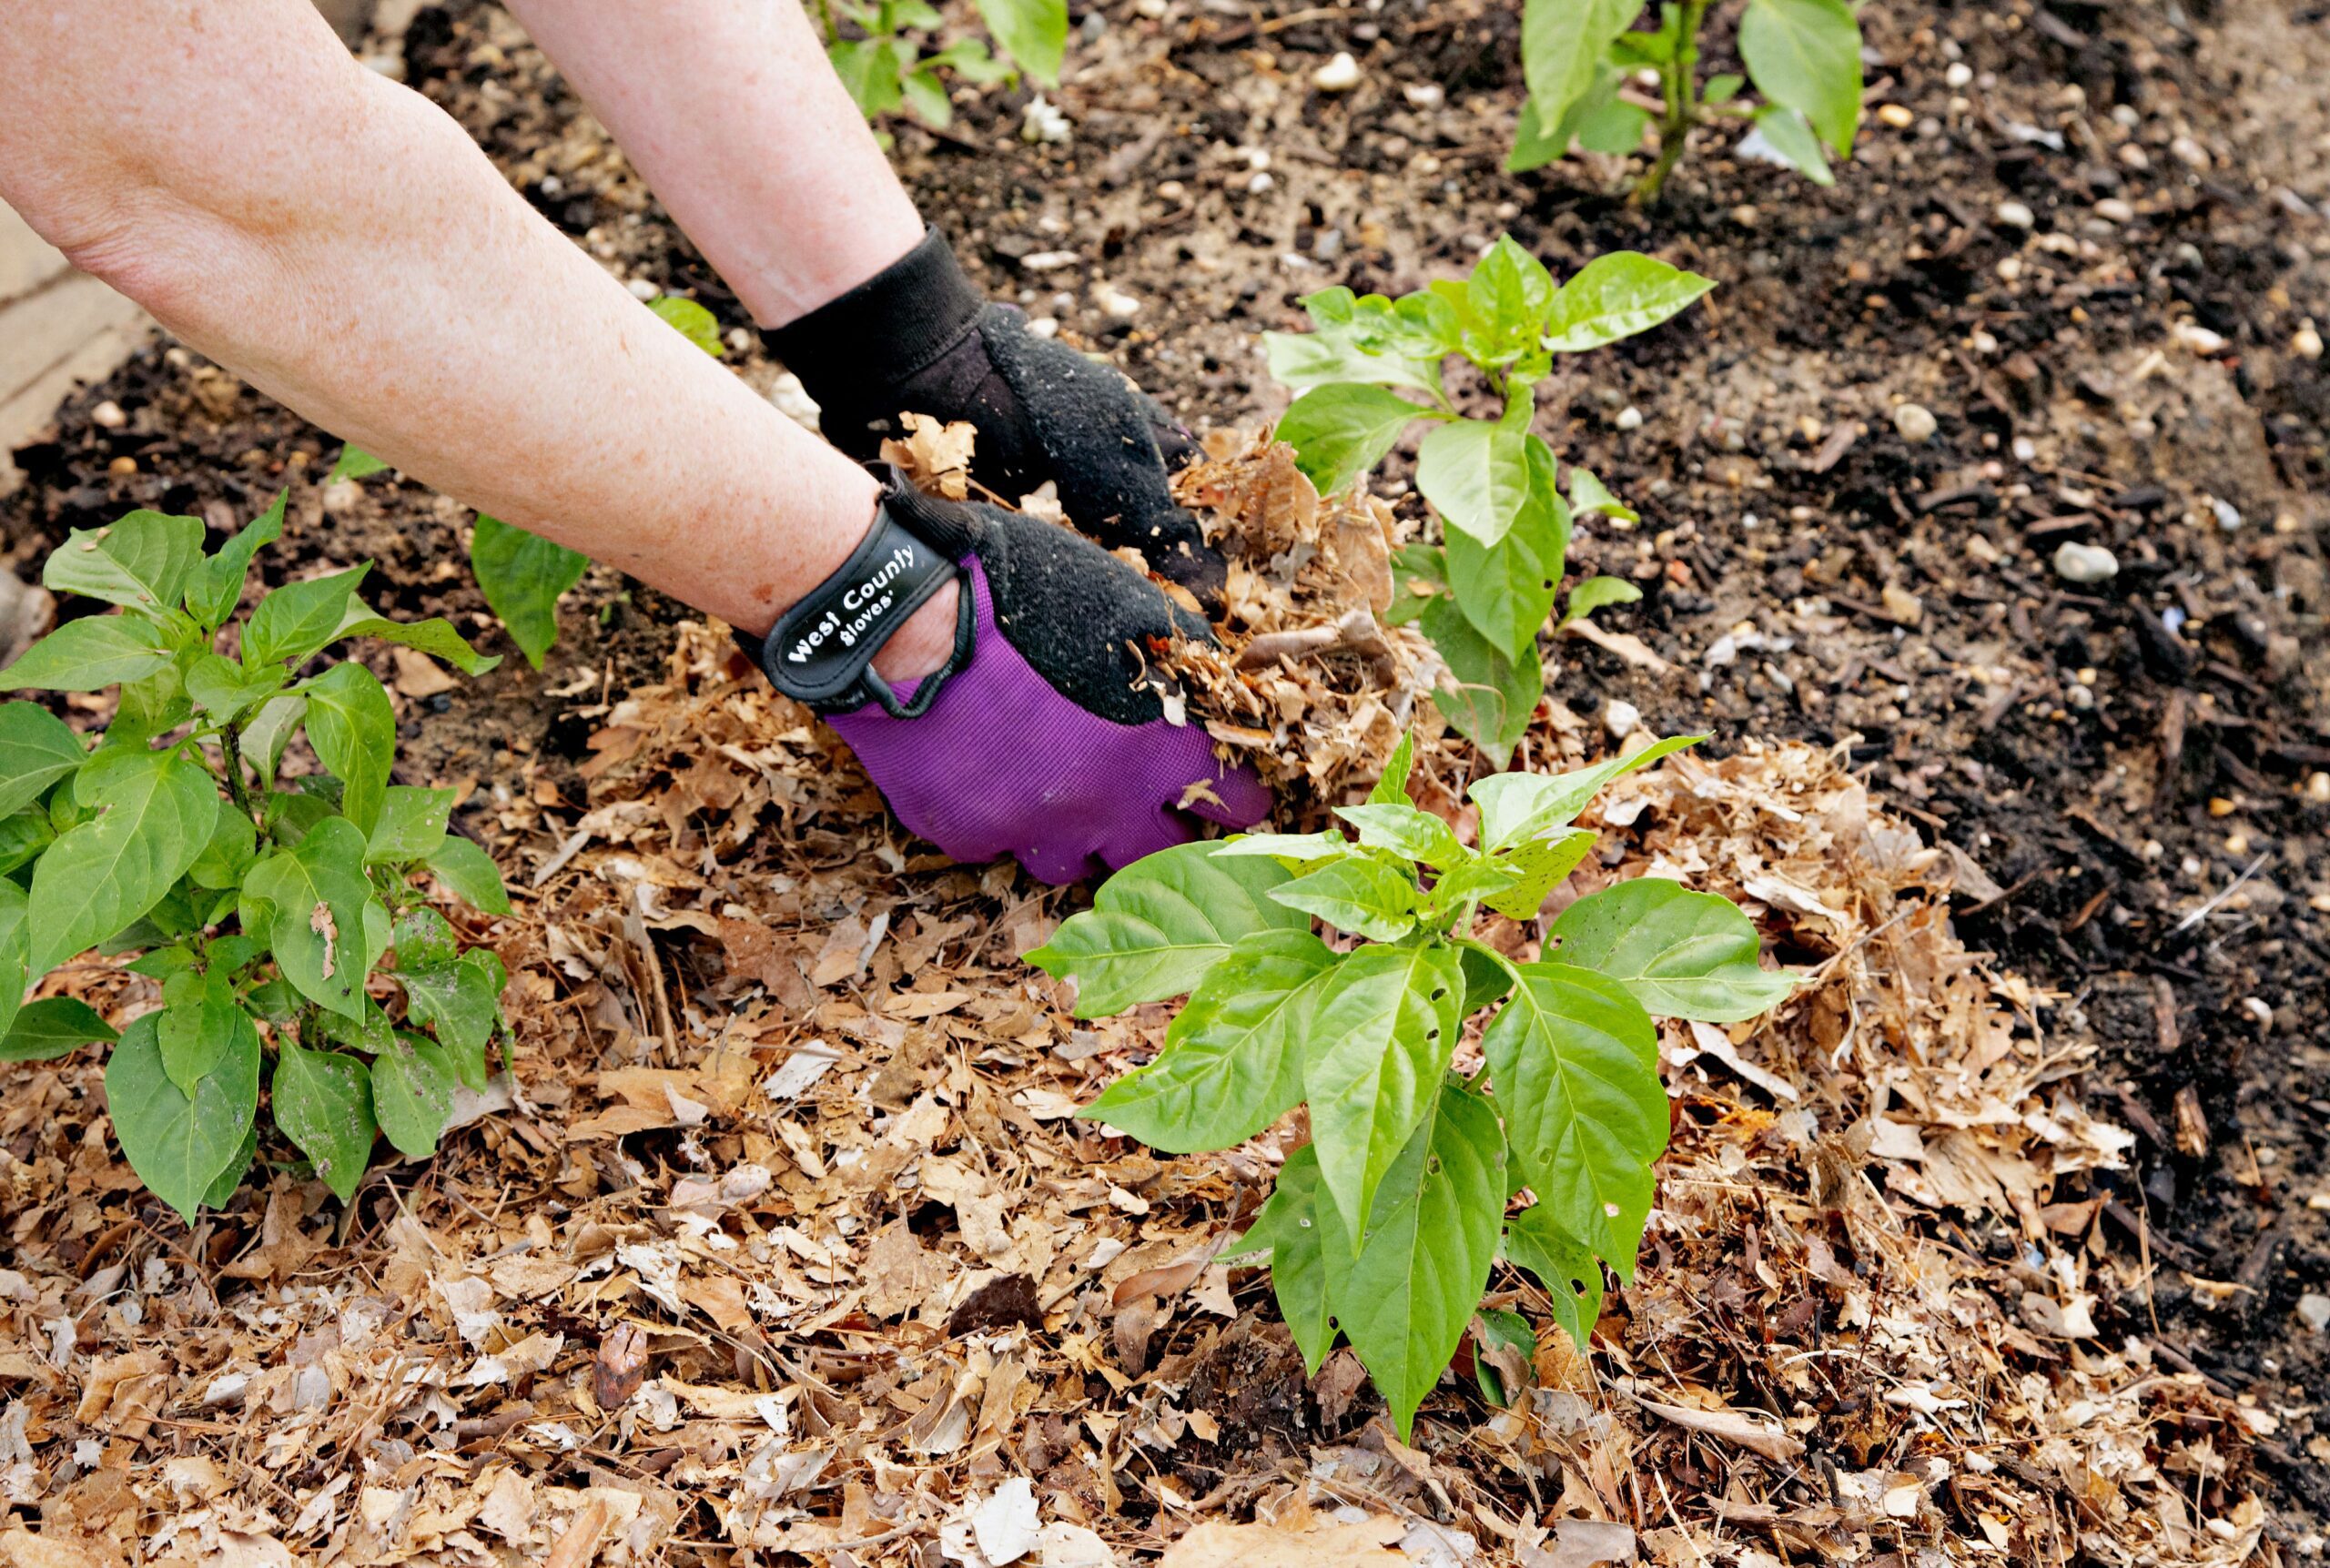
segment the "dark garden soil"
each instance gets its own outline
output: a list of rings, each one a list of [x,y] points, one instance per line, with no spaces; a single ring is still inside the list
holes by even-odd
[[[1619,699],[1654,729],[1840,744],[1886,805],[1963,857],[1953,911],[1960,936],[2030,982],[2029,1007],[2052,1037],[2102,1048],[2089,1104],[2140,1135],[2125,1170],[2092,1173],[2103,1219],[2089,1245],[2155,1259],[2149,1287],[2098,1306],[2108,1330],[2278,1414],[2266,1456],[2285,1541],[2330,1511],[2330,1431],[2312,1411],[2330,1384],[2330,1333],[2300,1320],[2300,1296],[2330,1290],[2330,655],[2324,534],[2330,510],[2330,368],[2310,331],[2330,326],[2330,20],[2298,0],[2135,8],[2074,3],[1868,8],[1872,113],[1859,157],[1829,192],[1703,147],[1648,213],[1613,195],[1615,167],[1501,172],[1521,91],[1511,7],[1396,0],[1354,8],[1140,2],[1086,11],[1062,90],[1073,139],[1038,147],[1018,137],[1024,89],[969,102],[946,135],[897,126],[898,158],[919,201],[988,287],[1124,366],[1194,425],[1261,424],[1285,401],[1263,371],[1259,333],[1300,325],[1299,297],[1332,283],[1396,292],[1463,268],[1502,230],[1565,273],[1604,249],[1641,248],[1720,280],[1703,307],[1639,340],[1567,362],[1539,394],[1548,439],[1641,508],[1640,525],[1585,530],[1571,566],[1634,578],[1646,598],[1601,619],[1655,650],[1660,667],[1576,639],[1560,642],[1555,697],[1591,721]],[[288,481],[295,514],[281,569],[372,557],[382,609],[451,615],[506,652],[465,572],[465,511],[389,475],[327,500],[319,481],[337,444],[183,349],[157,345],[59,410],[56,436],[15,454],[30,482],[0,508],[20,570],[63,534],[137,504],[244,518]],[[406,77],[459,116],[539,208],[618,273],[744,319],[578,106],[498,10],[460,3],[421,12],[403,46]],[[407,736],[420,773],[487,781],[531,756],[540,805],[581,807],[572,774],[607,701],[663,667],[674,608],[602,571],[570,602],[551,665],[416,698]],[[2109,547],[2117,575],[2074,584],[2051,564],[2065,541]],[[1327,95],[1311,74],[1338,49],[1360,58],[1360,86]],[[1283,1349],[1241,1340],[1241,1369],[1282,1361]],[[1221,1396],[1259,1425],[1269,1400],[1247,1389]],[[1970,1249],[2016,1246],[2004,1229],[1962,1238]],[[743,372],[767,389],[777,370],[747,349]]]

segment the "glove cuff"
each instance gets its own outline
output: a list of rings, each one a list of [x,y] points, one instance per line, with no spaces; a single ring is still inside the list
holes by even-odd
[[[974,329],[987,299],[963,270],[943,234],[929,227],[921,241],[897,261],[851,290],[783,327],[764,331],[764,340],[820,404],[854,406],[876,401],[937,360]]]
[[[823,713],[849,712],[875,702],[894,717],[913,718],[927,711],[948,679],[970,663],[976,614],[967,577],[960,562],[977,538],[977,521],[961,509],[923,496],[893,468],[868,531],[842,566],[785,612],[765,640],[739,632],[737,638],[777,690]],[[902,703],[872,664],[882,647],[918,608],[950,582],[961,581],[954,649],[939,670],[921,678],[910,700]]]

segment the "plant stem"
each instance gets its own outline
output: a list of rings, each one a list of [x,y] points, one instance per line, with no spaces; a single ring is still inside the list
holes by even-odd
[[[1709,0],[1685,0],[1675,56],[1661,71],[1665,112],[1661,120],[1661,145],[1657,159],[1633,193],[1633,200],[1639,205],[1656,201],[1666,181],[1685,151],[1690,131],[1703,116],[1697,92],[1698,35]]]
[[[829,46],[836,41],[837,31],[831,5],[831,0],[817,0],[816,10],[824,41]]]
[[[222,726],[220,733],[227,771],[227,781],[230,794],[238,807],[258,825],[263,825],[245,777],[240,746],[241,726],[230,721]]]

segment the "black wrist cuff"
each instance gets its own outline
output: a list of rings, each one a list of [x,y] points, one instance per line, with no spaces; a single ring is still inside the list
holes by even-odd
[[[765,340],[817,402],[854,404],[878,398],[931,365],[974,329],[987,300],[962,270],[943,234],[931,227],[913,250],[870,279],[788,325],[764,332]]]
[[[967,577],[956,558],[967,540],[950,537],[963,531],[924,514],[929,510],[907,482],[894,474],[867,532],[844,565],[785,612],[765,640],[737,634],[777,690],[823,713],[847,712],[875,701],[894,717],[912,718],[927,710],[947,679],[969,662],[976,611],[967,580],[961,588],[954,650],[944,665],[921,680],[911,701],[902,703],[871,663],[907,618],[948,582]]]

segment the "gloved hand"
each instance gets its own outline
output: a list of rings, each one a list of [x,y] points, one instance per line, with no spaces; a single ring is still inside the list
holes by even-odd
[[[1019,311],[987,300],[967,278],[943,237],[934,228],[908,255],[858,288],[765,337],[821,408],[821,430],[842,450],[862,462],[876,458],[884,437],[901,434],[897,417],[906,410],[973,423],[978,432],[970,473],[978,483],[1012,501],[1051,480],[1070,521],[1110,548],[1140,548],[1152,571],[1186,588],[1212,612],[1220,609],[1225,568],[1192,519],[1171,498],[1167,476],[1195,450],[1187,433],[1116,369],[1029,331]]]
[[[1157,693],[1135,683],[1148,646],[1175,636],[1211,637],[1202,618],[1173,607],[1158,587],[1091,542],[1050,523],[983,504],[957,504],[924,496],[892,470],[874,524],[848,563],[785,613],[755,654],[776,687],[816,706],[856,753],[903,824],[959,861],[982,862],[1009,853],[1043,881],[1070,882],[1191,838],[1190,813],[1230,827],[1251,826],[1269,812],[1270,794],[1247,768],[1218,763],[1203,729],[1168,723]],[[950,580],[962,587],[955,652],[937,673],[892,689],[871,667],[886,637]]]

